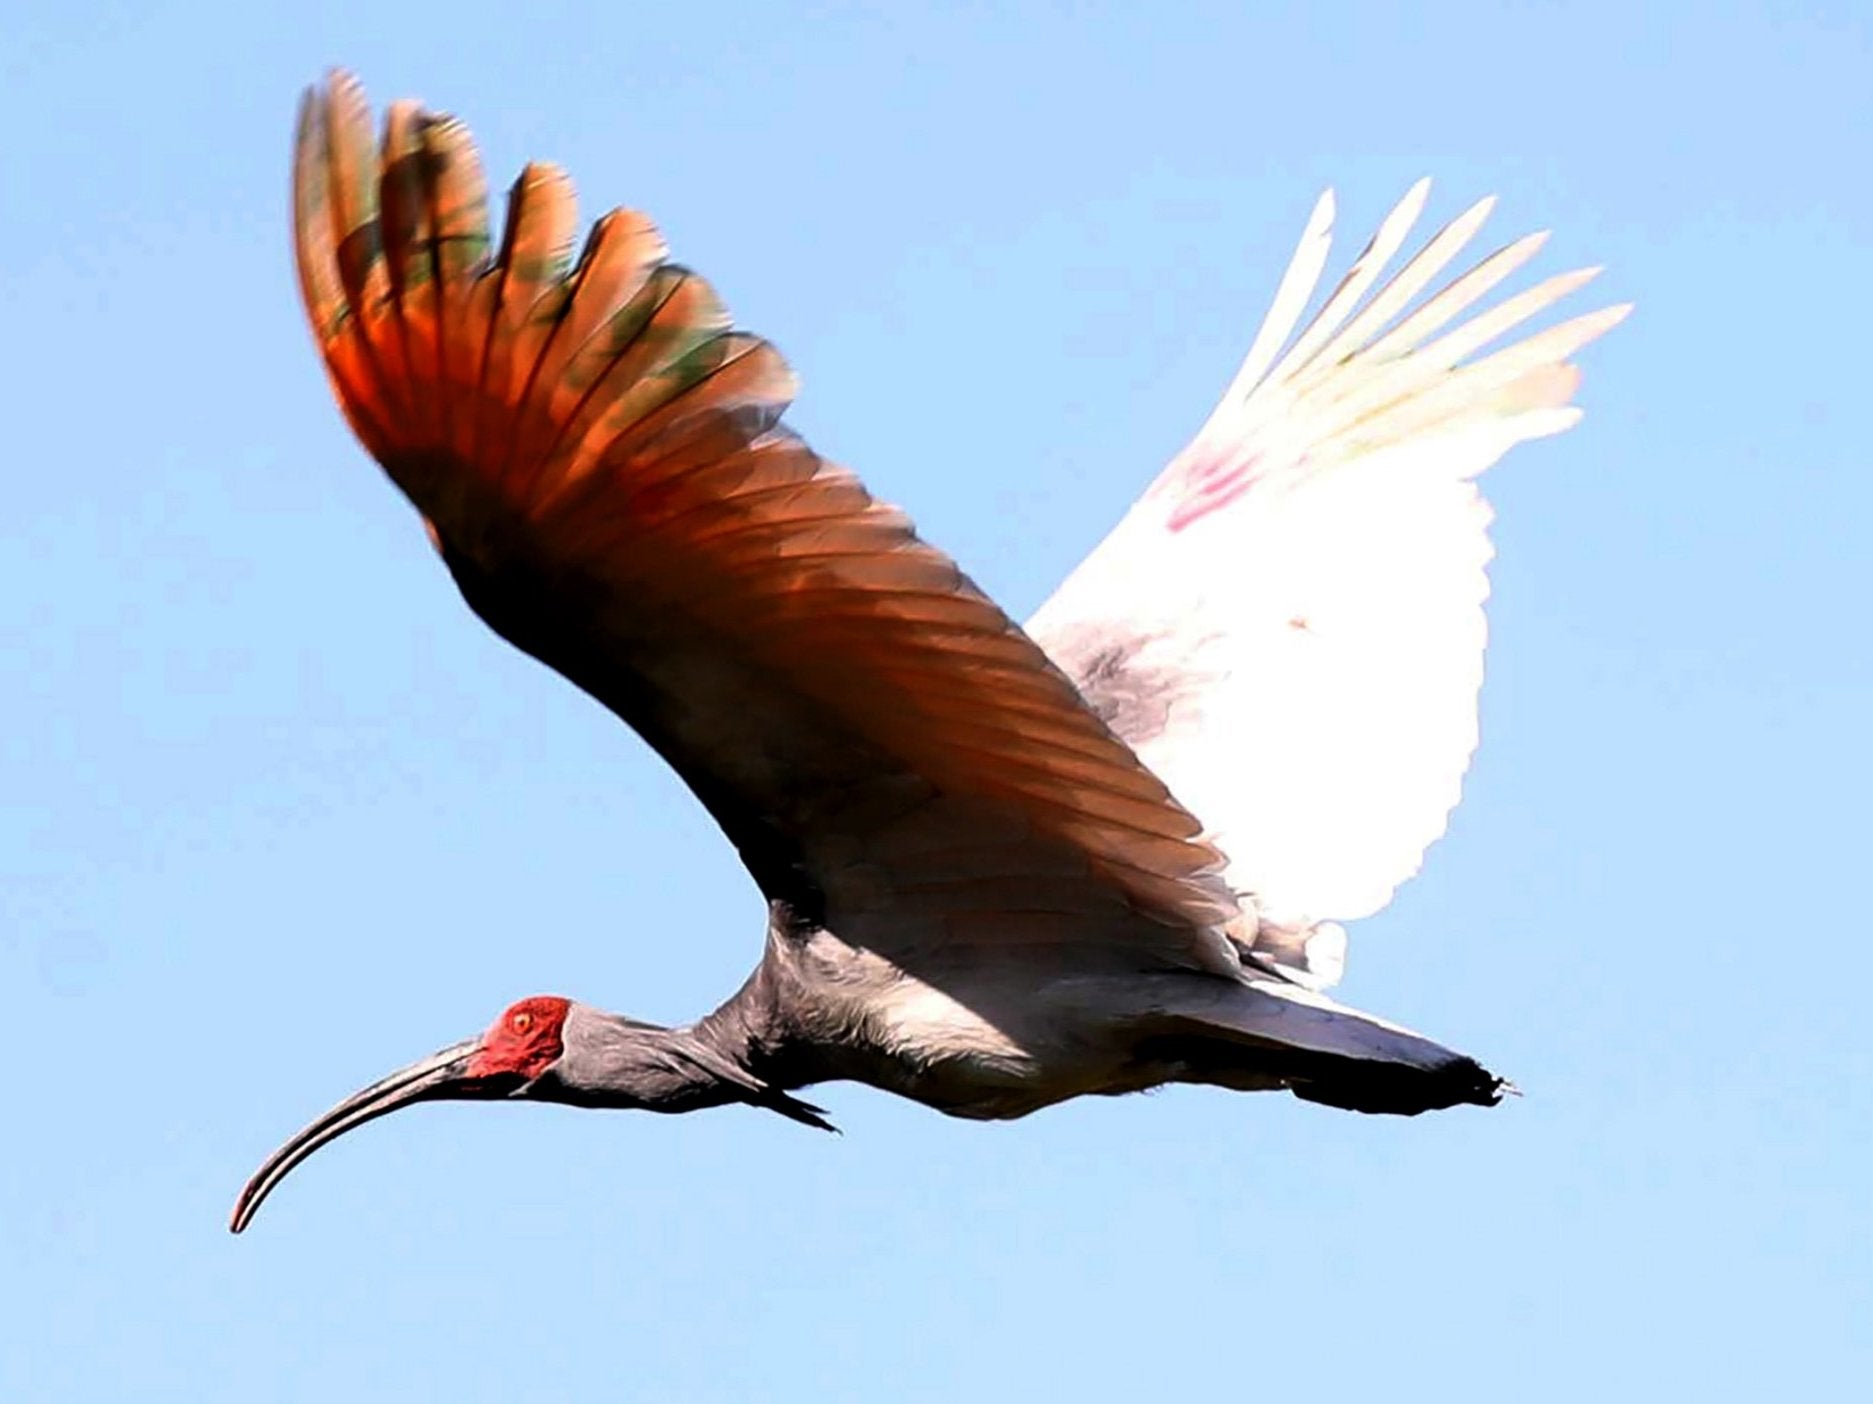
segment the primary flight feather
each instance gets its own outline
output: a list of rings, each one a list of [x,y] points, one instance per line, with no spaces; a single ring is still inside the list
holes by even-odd
[[[487,1030],[351,1097],[278,1150],[242,1193],[237,1230],[290,1167],[350,1127],[418,1099],[518,1097],[672,1111],[739,1101],[825,1125],[791,1089],[842,1077],[871,1083],[960,1116],[1010,1118],[1066,1098],[1182,1081],[1274,1089],[1357,1110],[1407,1112],[1499,1098],[1503,1083],[1466,1057],[1319,994],[1340,973],[1343,920],[1378,909],[1442,830],[1475,743],[1489,511],[1473,480],[1514,443],[1573,423],[1574,351],[1624,314],[1611,308],[1474,356],[1591,276],[1568,274],[1457,321],[1540,246],[1524,238],[1416,302],[1478,231],[1488,202],[1462,215],[1381,284],[1425,201],[1415,186],[1313,318],[1296,332],[1327,258],[1334,206],[1324,196],[1241,371],[1204,427],[1024,630],[893,510],[784,427],[793,379],[772,346],[737,329],[706,281],[671,261],[652,223],[627,210],[600,219],[577,258],[571,183],[552,166],[530,165],[512,187],[498,240],[473,143],[454,119],[395,103],[375,141],[363,91],[342,73],[303,101],[295,151],[294,240],[305,307],[337,401],[359,437],[417,509],[466,600],[492,628],[611,707],[675,767],[734,843],[771,909],[764,956],[742,991],[694,1025],[664,1029],[553,996],[520,1001]]]

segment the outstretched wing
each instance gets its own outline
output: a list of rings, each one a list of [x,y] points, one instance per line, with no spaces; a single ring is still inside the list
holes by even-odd
[[[601,218],[575,263],[572,187],[554,167],[529,165],[513,188],[500,248],[490,247],[484,182],[470,138],[457,122],[402,102],[389,109],[379,147],[361,88],[341,74],[302,104],[295,167],[296,250],[305,305],[339,403],[357,434],[419,510],[470,605],[498,632],[611,706],[676,768],[727,832],[765,893],[899,957],[944,942],[1110,940],[1175,963],[1235,968],[1219,926],[1233,914],[1217,856],[1165,788],[1084,704],[1072,684],[945,555],[918,540],[907,520],[779,424],[794,387],[783,360],[766,342],[737,331],[706,281],[672,263],[648,220],[621,210]]]
[[[1561,274],[1443,331],[1539,249],[1545,234],[1514,241],[1412,309],[1411,304],[1475,234],[1494,202],[1483,200],[1438,233],[1379,290],[1366,298],[1422,210],[1429,182],[1419,182],[1392,213],[1319,311],[1282,354],[1326,262],[1334,203],[1323,195],[1245,363],[1209,420],[1113,531],[1030,621],[1027,628],[1228,854],[1230,884],[1255,896],[1263,912],[1259,948],[1311,984],[1338,979],[1344,934],[1323,919],[1363,917],[1385,905],[1447,823],[1477,739],[1491,512],[1474,479],[1517,441],[1559,432],[1578,420],[1572,354],[1626,315],[1618,306],[1562,323],[1475,361],[1472,353],[1584,284],[1597,269]]]

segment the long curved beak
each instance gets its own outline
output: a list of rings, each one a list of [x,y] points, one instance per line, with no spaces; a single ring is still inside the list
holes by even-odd
[[[264,1200],[290,1171],[328,1142],[365,1123],[409,1105],[428,1100],[463,1099],[502,1095],[500,1084],[508,1079],[471,1078],[467,1072],[472,1055],[481,1048],[481,1038],[471,1038],[417,1061],[349,1097],[289,1139],[264,1162],[244,1187],[231,1214],[230,1231],[238,1234],[247,1226]]]

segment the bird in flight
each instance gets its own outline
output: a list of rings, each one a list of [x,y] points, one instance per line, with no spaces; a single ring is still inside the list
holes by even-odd
[[[794,381],[778,351],[734,324],[708,282],[671,260],[653,223],[625,209],[601,217],[574,258],[574,191],[559,168],[531,163],[513,184],[497,241],[477,152],[461,123],[406,101],[390,106],[378,140],[359,84],[341,73],[303,98],[296,135],[293,220],[303,303],[336,400],[355,433],[413,505],[469,606],[495,631],[611,708],[678,772],[732,842],[768,903],[763,955],[740,991],[691,1026],[664,1028],[554,995],[519,1000],[486,1029],[351,1096],[278,1148],[243,1189],[230,1224],[238,1233],[286,1173],[335,1136],[403,1106],[437,1099],[520,1099],[677,1112],[740,1102],[831,1129],[798,1088],[853,1079],[963,1118],[1012,1119],[1065,1099],[1183,1083],[1290,1092],[1337,1108],[1402,1114],[1499,1100],[1508,1084],[1468,1057],[1326,996],[1344,967],[1344,922],[1380,910],[1444,829],[1476,743],[1491,514],[1475,478],[1513,445],[1574,424],[1575,352],[1626,315],[1612,306],[1477,354],[1593,277],[1593,268],[1558,275],[1478,312],[1475,305],[1538,251],[1544,235],[1517,239],[1422,297],[1483,225],[1492,201],[1471,206],[1380,281],[1423,208],[1429,183],[1414,185],[1304,325],[1328,255],[1334,200],[1321,197],[1246,359],[1206,423],[1026,626],[1015,624],[951,559],[783,424]]]

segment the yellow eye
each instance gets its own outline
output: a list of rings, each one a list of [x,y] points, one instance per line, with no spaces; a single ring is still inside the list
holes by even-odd
[[[514,1014],[510,1020],[510,1025],[514,1032],[522,1034],[526,1033],[532,1024],[532,1014],[523,1011]]]

